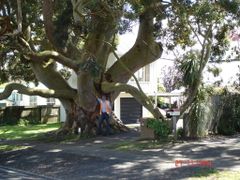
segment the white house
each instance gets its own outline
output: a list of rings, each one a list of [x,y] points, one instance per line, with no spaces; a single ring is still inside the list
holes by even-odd
[[[121,119],[124,123],[134,123],[138,122],[140,117],[147,117],[151,116],[150,112],[140,104],[138,103],[136,99],[132,97],[133,96],[125,92],[121,92],[114,102],[114,111],[117,117]],[[157,72],[157,67],[155,62],[152,63],[142,68],[134,74],[137,78],[142,89],[147,96],[154,96],[157,92],[158,88],[157,75],[156,70]],[[128,83],[129,84],[133,86],[137,87],[135,80],[131,78]]]
[[[1,107],[10,106],[29,106],[46,105],[60,105],[60,103],[57,99],[53,98],[45,98],[38,96],[31,96],[20,94],[16,91],[13,91],[11,95],[7,98],[9,99],[1,100],[0,101],[0,105]],[[46,89],[46,87],[42,84],[40,83],[36,88],[42,89]],[[4,89],[6,84],[0,87],[0,91],[1,93]],[[30,83],[29,86],[35,88],[33,84]]]

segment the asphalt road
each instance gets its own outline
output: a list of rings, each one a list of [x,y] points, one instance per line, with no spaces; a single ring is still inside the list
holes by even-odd
[[[106,149],[105,146],[109,144],[136,138],[137,135],[127,133],[118,135],[106,137],[99,137],[90,141],[83,141],[71,144],[47,143],[31,143],[31,148],[22,150],[5,152],[0,152],[0,164],[2,168],[0,171],[0,179],[19,177],[23,179],[27,179],[32,176],[33,179],[51,177],[48,179],[67,179],[71,180],[88,179],[160,179],[186,179],[190,178],[197,172],[206,167],[195,167],[185,163],[183,166],[176,166],[176,160],[182,162],[195,161],[212,161],[212,168],[228,170],[240,170],[240,135],[232,137],[218,137],[215,139],[212,138],[199,141],[192,141],[176,144],[170,144],[158,149],[152,149],[141,151],[136,151],[128,152]],[[11,167],[24,170],[23,172],[5,169],[4,167]],[[24,171],[31,172],[35,174],[29,174]],[[26,145],[21,143],[19,145]],[[44,177],[38,175],[44,175]]]

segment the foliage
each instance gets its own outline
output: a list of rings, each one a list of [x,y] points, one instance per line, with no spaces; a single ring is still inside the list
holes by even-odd
[[[0,126],[0,139],[12,140],[16,140],[16,139],[20,140],[29,139],[34,140],[32,139],[37,139],[43,135],[43,133],[51,132],[52,131],[57,130],[60,126],[60,124],[58,123],[51,123],[53,124],[49,124],[31,125],[24,126],[22,125],[14,125],[12,126],[8,125],[4,126]]]
[[[154,132],[159,139],[163,138],[167,138],[170,133],[171,133],[170,129],[168,125],[165,121],[162,121],[162,122],[156,119],[148,119],[147,123],[147,127],[148,127],[154,130]]]
[[[166,103],[164,102],[164,98],[163,97],[159,97],[158,95],[157,100],[157,106],[162,109],[166,109],[171,107],[172,105],[173,104]],[[155,103],[155,97],[153,96],[149,96],[150,100],[154,103]]]
[[[221,74],[222,69],[215,66],[211,67],[208,67],[207,71],[208,69],[208,72],[211,72],[215,78],[216,77],[219,76],[220,72]]]
[[[189,129],[185,132],[188,132],[191,137],[198,137],[205,136],[209,130],[215,133],[226,135],[232,135],[236,133],[236,132],[240,132],[240,106],[239,102],[240,95],[235,91],[233,92],[229,89],[223,88],[219,88],[205,87],[200,94],[199,92],[197,98],[194,102],[189,112],[187,120],[189,121]]]
[[[160,98],[160,101],[158,97],[158,107],[162,109],[167,109],[172,107],[172,104],[166,103],[161,100]]]
[[[239,89],[240,85],[240,67],[238,64],[238,72],[236,74],[236,78],[233,84],[234,87],[235,85],[236,89]]]
[[[64,76],[64,79],[68,80],[71,76],[71,70],[67,68],[63,68],[59,70],[59,71],[62,76],[63,78]]]
[[[166,92],[166,90],[164,86],[165,85],[163,85],[158,82],[158,87],[157,88],[158,90],[156,91],[161,92]]]
[[[131,0],[123,1],[119,0],[114,2],[106,1],[106,3],[112,11],[120,11],[122,15],[118,22],[115,24],[116,29],[115,33],[122,34],[132,30],[132,26],[144,11],[146,7],[152,7],[154,2],[156,6],[153,10],[155,18],[155,38],[161,41],[164,46],[171,50],[180,45],[182,47],[193,47],[197,43],[195,38],[193,38],[193,30],[201,32],[206,30],[210,22],[216,24],[214,32],[214,43],[212,59],[218,58],[224,54],[229,47],[228,34],[235,27],[238,22],[239,8],[239,1],[223,1],[215,2],[203,0],[201,1],[177,1],[171,2],[145,1],[139,1]],[[98,18],[105,23],[104,18],[108,17],[99,1],[82,1],[82,7],[80,13],[79,21],[74,22],[73,7],[70,1],[59,0],[54,2],[54,15],[53,22],[55,26],[54,38],[56,43],[61,48],[66,47],[71,44],[78,47],[80,44],[84,43],[85,39],[89,33],[94,31],[97,25],[94,18]],[[28,61],[21,63],[25,59],[18,47],[14,47],[18,44],[15,39],[2,38],[1,41],[2,43],[0,47],[1,51],[1,58],[3,61],[0,73],[1,82],[23,79],[27,81],[37,80],[35,76],[32,72]],[[35,0],[22,1],[23,21],[23,33],[30,27],[33,45],[38,46],[37,50],[52,49],[45,35],[44,28],[44,24],[42,18],[42,2]],[[5,0],[1,3],[0,10],[1,16],[9,16],[15,29],[17,25],[16,13],[17,15],[17,2]],[[163,21],[167,21],[167,26],[163,25]],[[26,32],[23,37],[26,38]],[[193,27],[192,30],[189,24]],[[28,72],[29,73],[22,73],[20,72]]]
[[[184,129],[182,128],[178,128],[177,131],[177,137],[178,139],[182,139],[184,136]]]
[[[40,124],[40,122],[30,120],[21,118],[18,122],[18,125],[21,126],[25,126],[37,124]],[[7,122],[3,125],[14,125],[12,124],[8,124],[8,122]]]
[[[223,106],[223,112],[218,125],[218,132],[219,134],[228,135],[232,135],[237,132],[240,132],[240,95],[238,94],[234,94],[228,93],[222,96]]]
[[[84,63],[80,65],[80,69],[87,72],[91,72],[89,73],[94,77],[98,77],[100,73],[102,73],[103,68],[97,63],[95,58],[92,57],[90,58]]]
[[[30,63],[24,58],[23,54],[19,48],[16,37],[11,37],[9,38],[5,37],[1,37],[0,40],[1,43],[0,48],[0,55],[1,59],[0,68],[0,83],[19,80],[23,80],[27,82],[36,82],[37,80],[32,70]],[[33,42],[41,42],[45,43],[46,39],[43,32],[44,31],[41,16],[41,6],[37,0],[32,1],[26,0],[28,1],[22,1],[22,12],[24,17],[23,20],[23,36],[27,37],[26,33],[29,26],[32,32]],[[17,1],[13,1],[3,0],[0,5],[0,13],[1,17],[10,17],[12,27],[11,32],[15,29],[17,25],[17,20],[15,15],[17,12]],[[4,29],[4,24],[2,24],[0,28]]]
[[[200,68],[200,59],[199,61],[200,55],[198,51],[191,51],[184,55],[181,62],[179,62],[179,68],[178,66],[180,73],[181,71],[183,75],[182,80],[185,87],[191,87],[195,85],[196,81],[198,81],[200,75],[202,74],[199,74]]]
[[[3,0],[0,4],[0,56],[1,60],[0,67],[0,83],[11,81],[41,82],[52,91],[44,91],[44,96],[52,96],[57,97],[67,105],[66,109],[70,109],[72,102],[84,109],[89,110],[95,106],[96,100],[96,94],[102,94],[102,85],[117,85],[111,88],[111,93],[116,95],[120,91],[129,91],[130,85],[125,86],[132,74],[144,66],[158,59],[161,55],[163,50],[175,51],[180,49],[184,55],[177,60],[183,61],[180,68],[183,75],[184,85],[192,91],[198,87],[201,81],[202,71],[209,60],[217,61],[223,57],[229,48],[228,34],[239,26],[239,1],[210,1],[204,0],[196,1],[190,0],[186,1],[130,0],[103,1],[99,0],[84,0],[66,1],[62,0],[50,1],[29,0],[17,1]],[[133,47],[109,68],[107,67],[109,55],[116,46],[116,36],[131,30],[136,21],[140,24],[137,38]],[[59,74],[57,67],[58,63],[75,71],[77,75],[78,83],[75,97],[74,91],[64,79],[69,74],[64,70]],[[161,112],[155,113],[152,104],[144,93],[131,89],[131,94],[135,97],[156,116],[161,116]],[[73,94],[67,98],[63,95],[62,90],[67,91],[66,95]],[[194,98],[196,94],[189,91],[189,97]],[[122,67],[123,62],[129,71]]]
[[[182,74],[180,70],[179,72],[177,65],[173,66],[171,66],[167,68],[166,65],[163,69],[161,73],[161,75],[163,82],[163,86],[165,87],[166,91],[166,92],[170,92],[182,86]]]
[[[235,171],[219,170],[211,168],[200,168],[202,169],[198,169],[194,175],[189,179],[192,180],[205,180],[206,178],[209,179],[228,179],[235,180],[239,179],[240,173],[240,171]]]

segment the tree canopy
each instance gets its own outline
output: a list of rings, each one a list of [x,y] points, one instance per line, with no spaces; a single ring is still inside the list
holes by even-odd
[[[230,48],[229,34],[239,28],[240,2],[236,0],[225,0],[213,1],[201,0],[197,1],[185,0],[114,0],[73,0],[69,1],[59,0],[30,0],[20,0],[14,1],[2,0],[0,4],[0,42],[0,59],[0,83],[19,80],[41,82],[48,87],[50,91],[31,91],[25,87],[15,84],[9,86],[6,91],[16,89],[24,93],[58,97],[71,113],[72,103],[79,107],[84,112],[93,112],[96,106],[96,96],[105,93],[110,93],[113,100],[117,92],[124,91],[129,92],[157,118],[163,117],[159,111],[155,109],[151,101],[140,89],[126,84],[133,74],[142,67],[160,58],[163,51],[173,51],[179,48],[185,54],[177,59],[186,59],[197,66],[195,75],[191,73],[190,77],[184,76],[186,82],[192,83],[190,96],[187,100],[182,111],[190,105],[200,83],[201,74],[207,62],[220,60]],[[121,57],[116,56],[117,60],[108,70],[106,67],[109,55],[115,52],[117,44],[117,36],[131,30],[133,22],[139,23],[139,28],[136,41],[131,49]],[[74,71],[77,75],[77,89],[72,88],[63,77],[66,73],[66,68]],[[61,64],[65,69],[59,74],[56,63]],[[183,66],[184,71],[191,71],[191,66]],[[239,55],[239,49],[234,49],[234,56]],[[6,94],[1,94],[0,98],[7,98]]]

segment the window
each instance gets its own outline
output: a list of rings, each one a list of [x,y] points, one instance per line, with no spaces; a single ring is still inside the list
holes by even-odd
[[[37,96],[30,96],[30,106],[36,106],[37,104]]]
[[[139,70],[138,70],[136,75],[138,80],[141,81],[150,81],[150,65],[148,65],[144,67]]]
[[[55,103],[55,98],[47,98],[47,105],[54,105]]]
[[[7,98],[13,102],[13,105],[20,105],[20,104],[23,99],[23,95],[16,92],[13,92],[9,98]]]
[[[16,93],[16,100],[18,101],[22,101],[23,99],[23,95],[21,94]]]

